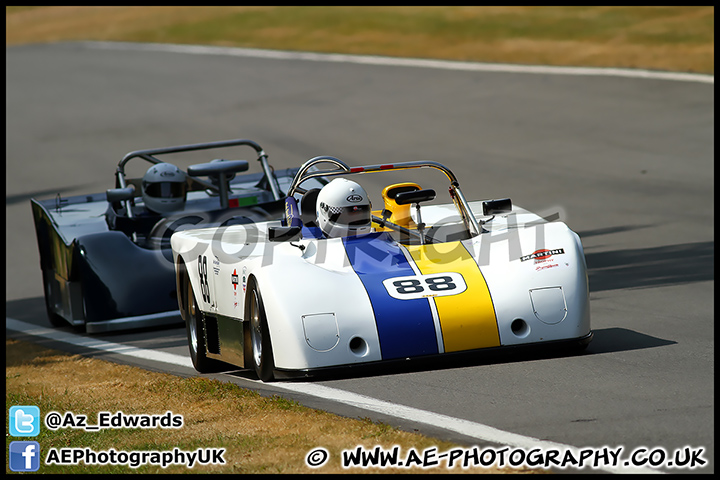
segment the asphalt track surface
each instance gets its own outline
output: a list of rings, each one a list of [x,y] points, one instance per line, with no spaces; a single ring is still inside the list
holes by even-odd
[[[448,165],[458,176],[469,200],[511,197],[516,204],[544,214],[558,213],[582,238],[589,269],[592,325],[596,337],[583,355],[535,353],[518,356],[485,356],[416,363],[318,379],[308,383],[477,424],[533,439],[578,447],[662,448],[670,453],[683,447],[702,448],[707,465],[689,472],[714,473],[714,81],[515,71],[479,71],[301,59],[154,51],[79,43],[6,47],[6,317],[46,328],[40,270],[29,199],[102,192],[113,186],[115,166],[125,153],[139,149],[245,137],[261,143],[275,168],[293,167],[316,155],[334,155],[353,165],[433,159]],[[479,442],[470,435],[319,397],[256,383],[250,373],[243,371],[220,377],[269,395],[277,392],[311,406],[354,417],[362,416],[471,445]],[[188,357],[184,328],[173,328],[97,336],[99,340]],[[7,331],[5,335],[181,375],[193,375],[193,369]],[[67,327],[57,333],[77,333]]]

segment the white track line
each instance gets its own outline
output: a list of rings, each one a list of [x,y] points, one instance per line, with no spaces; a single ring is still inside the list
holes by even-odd
[[[495,444],[519,448],[568,451],[579,457],[580,448],[503,431],[486,425],[415,408],[388,402],[367,396],[308,382],[275,382],[270,385],[275,388],[316,397],[373,412],[458,433],[474,439]],[[132,357],[185,367],[193,368],[189,356],[185,356],[134,347],[96,339],[61,331],[57,329],[47,328],[6,317],[6,329],[29,335],[50,339],[74,345]],[[663,473],[658,470],[649,468],[634,468],[619,466],[602,468],[602,471],[614,473]],[[259,383],[261,382],[248,379],[248,381]]]
[[[436,69],[487,72],[595,76],[623,77],[697,82],[714,84],[714,75],[634,69],[550,66],[456,61],[364,55],[330,54],[231,47],[148,43],[112,42],[82,42],[89,48],[123,50],[167,52],[206,55],[216,55],[286,60],[297,60],[339,63],[430,68]]]
[[[43,327],[6,317],[6,329],[17,331],[26,334],[50,339],[82,347],[90,348],[112,353],[116,353],[131,357],[171,364],[192,368],[193,366],[190,358],[184,356],[134,347],[126,345],[105,341],[61,331],[57,329]]]

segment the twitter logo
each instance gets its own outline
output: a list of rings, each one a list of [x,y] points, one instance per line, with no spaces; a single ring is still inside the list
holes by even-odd
[[[22,437],[27,437],[38,436],[40,429],[40,409],[36,406],[12,406],[9,411],[9,430],[11,436]]]

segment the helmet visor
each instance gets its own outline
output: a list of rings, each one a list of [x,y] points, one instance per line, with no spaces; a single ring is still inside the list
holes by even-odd
[[[357,226],[368,225],[371,223],[371,213],[369,205],[356,205],[358,206],[338,207],[328,207],[328,218],[330,222],[341,225]]]
[[[156,183],[150,183],[145,185],[145,193],[150,196],[156,198],[181,198],[185,196],[186,190],[186,186],[185,182],[158,182]]]

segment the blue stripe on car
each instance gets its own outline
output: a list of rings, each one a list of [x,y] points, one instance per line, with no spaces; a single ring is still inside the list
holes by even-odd
[[[362,282],[369,296],[374,312],[383,360],[439,353],[438,349],[434,323],[428,300],[423,298],[408,300],[395,299],[389,295],[382,282],[389,278],[414,275],[415,273],[400,248],[387,233],[383,232],[357,236],[345,237],[343,241],[347,255],[354,270]]]

